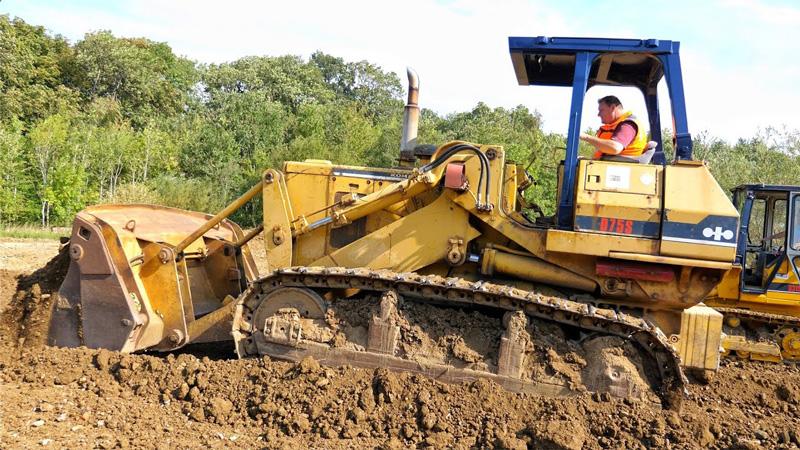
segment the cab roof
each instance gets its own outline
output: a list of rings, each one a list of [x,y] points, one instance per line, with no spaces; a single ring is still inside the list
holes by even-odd
[[[795,192],[800,192],[800,186],[792,185],[776,185],[766,184],[753,183],[749,184],[745,184],[739,185],[735,187],[731,190],[732,192],[743,191],[772,191]]]
[[[597,85],[626,86],[634,86],[644,91],[656,88],[664,73],[664,68],[657,55],[678,53],[679,42],[666,40],[553,37],[537,36],[539,37],[509,37],[509,47],[516,76],[520,85],[572,86],[575,69],[576,52],[595,52],[599,55],[594,59],[590,70],[587,88]]]

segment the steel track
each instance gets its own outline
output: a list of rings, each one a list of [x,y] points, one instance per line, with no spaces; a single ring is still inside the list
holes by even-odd
[[[576,328],[581,330],[620,337],[633,343],[652,359],[659,371],[660,388],[658,393],[666,407],[678,404],[685,394],[687,380],[682,370],[677,352],[660,329],[645,319],[567,299],[481,281],[473,282],[462,279],[412,273],[399,273],[386,270],[354,269],[331,267],[293,267],[275,271],[270,275],[254,281],[246,292],[239,297],[233,324],[233,334],[240,357],[258,355],[260,350],[252,343],[258,327],[249,321],[264,295],[278,289],[296,287],[322,291],[350,289],[379,293],[393,290],[403,297],[411,297],[416,300],[455,306],[479,306],[505,311],[523,311],[527,316]],[[374,366],[371,361],[361,366]],[[477,374],[486,378],[496,377]],[[287,355],[287,359],[295,359]]]

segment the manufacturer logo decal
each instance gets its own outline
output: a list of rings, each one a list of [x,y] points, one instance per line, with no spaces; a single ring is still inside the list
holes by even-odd
[[[709,227],[704,228],[702,232],[703,236],[707,238],[713,237],[714,241],[720,241],[721,239],[730,240],[733,238],[734,234],[733,230],[724,230],[718,226],[713,229]]]

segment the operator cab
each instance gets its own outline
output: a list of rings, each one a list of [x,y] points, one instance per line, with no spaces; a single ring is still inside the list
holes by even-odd
[[[742,265],[740,285],[743,292],[762,293],[767,291],[800,292],[800,186],[749,184],[739,186],[733,189],[734,201],[741,215],[740,233],[735,262]]]
[[[641,91],[646,107],[650,130],[650,138],[656,145],[647,149],[653,153],[636,160],[629,158],[609,158],[616,161],[645,162],[662,165],[666,163],[663,148],[658,98],[658,83],[664,79],[668,88],[673,117],[676,160],[691,160],[692,144],[687,122],[679,54],[679,42],[653,39],[612,39],[551,37],[540,36],[536,37],[509,37],[509,49],[518,84],[525,85],[572,87],[572,95],[566,151],[560,178],[556,219],[557,228],[572,229],[574,224],[575,189],[578,166],[578,152],[581,118],[586,91],[596,85],[632,87]]]

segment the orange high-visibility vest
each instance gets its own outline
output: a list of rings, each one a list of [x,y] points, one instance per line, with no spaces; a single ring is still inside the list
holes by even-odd
[[[603,124],[598,131],[596,137],[603,139],[611,139],[617,127],[624,122],[631,122],[637,129],[634,139],[617,155],[621,156],[632,157],[640,156],[646,147],[648,141],[642,125],[636,117],[630,111],[626,111],[615,121],[609,124]],[[601,151],[597,150],[592,158],[598,159],[604,155]]]

